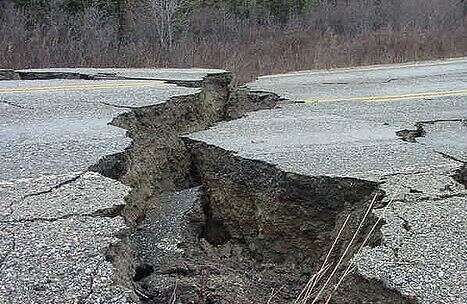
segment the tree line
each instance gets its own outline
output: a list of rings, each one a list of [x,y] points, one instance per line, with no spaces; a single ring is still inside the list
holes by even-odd
[[[395,62],[467,55],[465,40],[466,1],[460,0],[223,0],[0,0],[0,68],[17,68],[63,66],[182,67],[204,67],[223,68],[235,72],[239,81],[247,81],[258,75],[306,69]]]
[[[258,11],[266,12],[276,18],[286,21],[291,14],[299,14],[312,7],[318,4],[319,0],[226,0],[190,0],[188,1],[174,1],[177,2],[183,2],[183,5],[192,9],[197,8],[222,6],[227,8],[231,11],[245,17],[250,16],[251,12]],[[10,0],[16,5],[20,7],[30,9],[36,11],[45,11],[59,7],[69,12],[80,12],[92,6],[98,7],[111,13],[120,14],[125,10],[132,6],[138,6],[150,2],[146,0],[57,0],[53,1],[47,0]],[[160,2],[175,2],[173,1],[157,1]]]

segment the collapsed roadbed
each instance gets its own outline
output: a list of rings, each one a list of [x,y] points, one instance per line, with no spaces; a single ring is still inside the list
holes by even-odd
[[[115,118],[112,124],[127,130],[134,143],[125,152],[105,157],[91,169],[103,175],[120,181],[132,189],[121,212],[130,230],[123,235],[121,243],[110,248],[108,257],[119,271],[118,283],[133,289],[142,303],[291,303],[299,299],[298,303],[308,303],[300,295],[314,273],[318,271],[326,258],[329,270],[317,284],[313,292],[324,289],[323,296],[329,294],[356,251],[376,224],[367,246],[375,246],[381,242],[381,224],[371,212],[347,253],[346,248],[373,198],[377,199],[375,207],[382,208],[387,202],[378,182],[356,178],[300,175],[288,172],[266,162],[244,158],[221,148],[187,137],[189,133],[205,130],[217,123],[239,118],[251,111],[280,107],[284,103],[276,94],[230,88],[230,73],[206,75],[200,93],[172,98],[164,104],[134,109]],[[415,299],[403,296],[380,281],[351,273],[333,295],[332,303],[416,303]],[[350,219],[329,255],[329,251],[347,217]],[[331,278],[331,271],[345,252],[344,261]],[[316,293],[309,293],[310,303]]]

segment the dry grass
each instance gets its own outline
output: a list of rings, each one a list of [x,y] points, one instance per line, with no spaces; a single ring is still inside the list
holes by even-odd
[[[302,291],[294,302],[294,304],[306,304],[312,296],[315,288],[318,283],[330,267],[328,263],[330,257],[335,248],[335,247],[339,240],[352,214],[349,214],[346,218],[334,240],[334,241],[327,254],[327,255],[320,268],[309,280],[305,286]],[[315,297],[317,296],[315,293]]]
[[[169,304],[175,304],[177,300],[177,293],[178,281],[176,281],[174,285],[174,288],[169,301]]]
[[[335,262],[331,272],[327,272],[331,268],[330,255],[334,252],[351,216],[350,213],[346,218],[334,240],[334,241],[328,252],[326,257],[318,271],[313,274],[293,304],[306,304],[310,302],[314,304],[322,299],[325,304],[329,304],[332,298],[346,278],[355,268],[355,258],[361,254],[363,249],[368,243],[374,232],[381,222],[390,206],[392,205],[393,199],[389,201],[382,213],[371,227],[371,229],[367,232],[363,241],[360,245],[354,244],[362,229],[369,215],[372,211],[378,195],[375,195],[369,205],[356,230],[354,231],[343,252],[338,258],[337,262]],[[347,256],[351,248],[358,247],[353,256]],[[341,266],[346,259],[348,262],[343,272]],[[340,277],[334,280],[334,276],[340,271]],[[338,280],[333,286],[329,286],[331,282]],[[322,285],[320,282],[324,277],[326,279]],[[317,286],[321,286],[319,290],[315,290]]]
[[[285,26],[267,18],[252,17],[248,19],[241,19],[222,9],[198,11],[189,16],[180,25],[169,50],[161,46],[157,24],[145,11],[135,11],[124,39],[122,38],[117,20],[93,9],[78,15],[71,16],[59,11],[52,12],[39,23],[33,23],[30,16],[11,7],[3,6],[0,15],[0,68],[68,67],[94,66],[99,67],[117,66],[122,67],[199,67],[224,68],[235,73],[237,82],[246,82],[260,75],[280,73],[297,70],[402,62],[425,59],[462,56],[466,55],[464,16],[457,0],[391,0],[383,3],[393,3],[377,7],[368,4],[373,0],[357,0],[335,6],[329,4],[318,7],[308,15],[293,19]]]
[[[379,216],[377,220],[373,225],[367,234],[364,240],[361,244],[354,256],[355,257],[359,257],[362,252],[364,247],[367,246],[368,242],[376,229],[380,225],[381,221],[385,218],[387,211],[393,203],[393,199],[392,197],[386,206],[381,216]],[[345,279],[355,268],[355,259],[351,259],[346,268],[337,282],[334,287],[329,294],[325,303],[328,304],[331,300],[333,295],[338,289]],[[398,196],[397,192],[394,196]]]

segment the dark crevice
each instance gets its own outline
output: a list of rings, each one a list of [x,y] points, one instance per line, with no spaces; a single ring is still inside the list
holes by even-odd
[[[198,130],[202,130],[223,119],[225,104],[229,91],[228,85],[231,79],[230,74],[225,73],[207,76],[203,81],[201,92],[190,95],[173,97],[166,102],[151,106],[136,108],[115,118],[112,122],[113,125],[126,129],[133,142],[124,152],[104,157],[95,165],[89,169],[119,181],[133,188],[125,199],[126,205],[111,214],[121,214],[131,229],[121,237],[123,242],[109,248],[107,258],[118,270],[118,284],[131,287],[136,297],[143,301],[150,301],[149,293],[142,289],[142,281],[153,272],[154,268],[143,266],[151,264],[138,262],[135,248],[129,246],[128,238],[131,232],[143,218],[152,201],[158,201],[158,197],[164,192],[185,188],[197,183],[197,177],[193,174],[190,156],[178,135]]]
[[[181,87],[192,88],[197,88],[202,87],[203,83],[203,81],[201,80],[182,80],[162,79],[155,79],[153,80],[163,81],[169,84],[174,84]],[[130,79],[135,79],[142,80],[144,79],[134,78],[127,78]]]
[[[205,208],[205,215],[207,215],[207,219],[203,226],[200,237],[206,239],[210,243],[216,246],[223,245],[229,241],[231,237],[228,231],[224,226],[223,221],[216,220],[209,216],[210,212],[208,208]]]
[[[116,205],[114,206],[98,210],[92,213],[91,216],[98,217],[103,217],[114,218],[122,215],[122,212],[125,206],[126,205]]]
[[[77,214],[68,214],[59,217],[53,218],[31,218],[19,219],[5,220],[1,220],[0,223],[8,224],[17,223],[25,223],[44,222],[55,222],[61,220],[63,220],[75,217],[84,217],[89,216],[91,215]]]
[[[458,169],[452,177],[455,181],[463,185],[467,190],[467,163],[464,162],[464,163],[461,168]]]
[[[432,197],[420,198],[420,201],[441,201],[452,198],[462,197],[467,197],[467,193],[457,193],[453,194],[446,194],[440,195],[436,197]]]
[[[352,220],[342,239],[348,240],[372,197],[378,193],[380,202],[384,195],[378,183],[350,178],[313,177],[285,172],[267,163],[238,157],[227,151],[185,138],[185,134],[206,129],[219,122],[238,118],[252,111],[277,107],[281,99],[273,93],[230,88],[231,74],[223,73],[208,76],[202,81],[200,93],[174,97],[163,103],[131,110],[116,117],[111,124],[127,130],[133,141],[130,147],[121,153],[105,157],[89,169],[115,179],[133,188],[125,200],[127,204],[109,212],[113,216],[121,214],[130,228],[118,245],[109,247],[107,258],[119,271],[119,283],[131,287],[144,303],[168,303],[176,281],[179,300],[182,304],[205,295],[215,303],[261,302],[270,296],[269,289],[287,285],[279,297],[286,302],[298,293],[303,284],[304,272],[310,273],[324,255],[347,214],[352,214]],[[201,185],[200,214],[192,224],[201,226],[189,228],[199,233],[177,245],[183,249],[183,261],[177,254],[157,261],[144,259],[138,252],[138,247],[130,247],[129,239],[149,210],[164,202],[162,196],[168,193]],[[368,245],[381,243],[380,224]],[[246,291],[240,296],[231,292],[231,284],[237,284]],[[377,218],[371,214],[363,230],[368,231]],[[341,252],[344,240],[330,258],[335,259]],[[365,295],[365,291],[357,291],[362,299],[371,299],[373,295]],[[379,294],[387,294],[384,287],[375,288]],[[226,280],[227,284],[212,286],[213,282]],[[400,297],[396,294],[388,296],[390,300]],[[362,236],[358,237],[358,244],[362,241]],[[393,303],[409,303],[399,300]]]
[[[100,104],[116,108],[123,109],[135,109],[139,107],[136,106],[126,106],[114,104],[109,103],[105,102],[99,102]]]
[[[82,74],[78,73],[68,72],[56,72],[22,71],[17,71],[18,74],[21,80],[46,80],[59,79],[80,80],[90,80],[91,78],[87,75]]]
[[[133,281],[138,282],[149,276],[153,273],[154,273],[154,268],[152,265],[148,264],[141,264],[143,265],[138,265],[135,269],[135,273],[133,277]]]
[[[20,80],[20,76],[19,75],[16,71],[9,69],[0,69],[0,81],[5,80]]]

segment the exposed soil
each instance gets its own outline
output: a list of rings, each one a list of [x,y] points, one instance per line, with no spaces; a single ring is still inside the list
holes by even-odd
[[[176,97],[163,104],[135,109],[116,118],[112,123],[128,130],[134,144],[123,153],[103,158],[93,169],[133,187],[121,212],[131,229],[123,235],[121,244],[110,249],[109,257],[120,271],[119,283],[132,287],[143,303],[292,303],[308,280],[321,264],[347,214],[352,214],[348,226],[330,257],[332,266],[351,237],[372,198],[376,195],[379,203],[384,195],[377,183],[358,179],[305,176],[284,172],[266,163],[240,158],[225,150],[183,138],[184,134],[205,129],[220,121],[238,118],[249,111],[275,107],[280,103],[278,96],[268,93],[229,88],[231,77],[228,73],[206,76],[199,94]],[[332,303],[415,303],[394,291],[388,290],[381,284],[351,275]],[[355,244],[361,243],[362,238],[376,220],[371,214]],[[381,235],[378,228],[369,245],[378,244]]]

